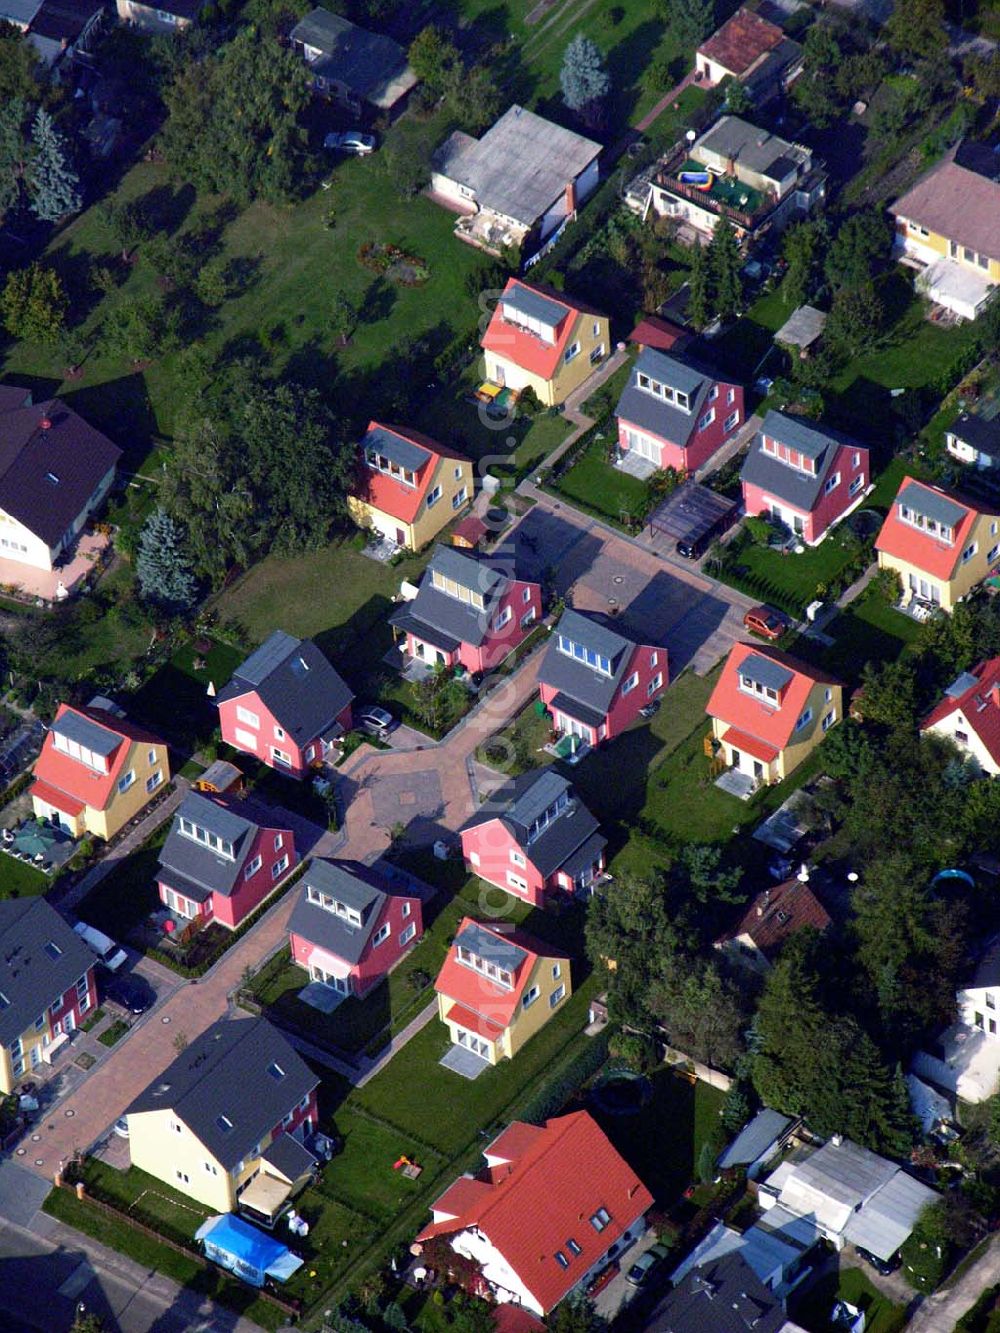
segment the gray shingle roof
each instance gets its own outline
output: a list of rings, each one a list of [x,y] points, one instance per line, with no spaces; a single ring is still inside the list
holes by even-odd
[[[691,155],[699,159],[699,149],[704,149],[723,157],[734,160],[738,168],[741,164],[752,171],[773,179],[772,172],[786,169],[778,165],[787,160],[801,163],[808,159],[808,154],[798,146],[735,116],[727,115],[719,119],[694,145]]]
[[[7,1045],[24,1032],[59,997],[76,984],[94,964],[94,954],[43,897],[0,900],[0,1043]],[[54,956],[45,946],[52,944],[60,951]]]
[[[599,822],[582,802],[574,796],[572,787],[566,779],[551,769],[524,773],[497,791],[465,824],[466,829],[499,818],[540,873],[546,878],[562,868],[570,874],[569,865],[599,830]],[[530,825],[564,793],[571,795],[571,804],[529,844],[528,837]]]
[[[315,74],[342,84],[360,97],[380,105],[390,105],[418,81],[408,66],[405,50],[387,35],[366,30],[323,8],[317,8],[299,22],[291,32],[291,40],[319,49],[323,53],[309,68]]]
[[[681,447],[685,446],[694,432],[713,382],[713,377],[690,363],[647,347],[636,360],[633,373],[623,391],[615,410],[618,417],[642,429],[647,430]],[[687,394],[692,409],[687,412],[662,400],[638,385],[638,374],[644,374],[657,381]]]
[[[957,528],[965,517],[967,511],[963,506],[944,495],[923,485],[912,479],[899,493],[896,498],[896,503],[905,505],[913,511],[946,527]]]
[[[771,1108],[763,1107],[718,1157],[719,1168],[747,1166],[753,1163],[785,1134],[794,1121]]]
[[[299,746],[304,745],[323,733],[354,698],[353,693],[319,648],[309,640],[304,641],[277,630],[237,668],[230,681],[217,695],[217,704],[255,692],[281,726]]]
[[[64,736],[68,740],[73,741],[99,755],[107,758],[117,750],[122,741],[121,735],[89,719],[74,711],[67,711],[62,717],[52,722],[50,729],[53,733]]]
[[[279,1172],[288,1180],[293,1183],[312,1170],[316,1166],[317,1160],[313,1154],[289,1134],[283,1132],[262,1152],[262,1158]]]
[[[820,427],[799,417],[772,410],[768,412],[750,449],[741,471],[741,480],[755,484],[801,510],[808,511],[815,505],[841,445],[858,447],[853,439],[827,426]],[[816,468],[815,474],[807,474],[765,453],[763,446],[764,436],[772,438],[814,460]]]
[[[401,436],[381,425],[376,425],[367,431],[361,442],[362,449],[377,449],[379,453],[402,468],[417,473],[429,460],[431,452],[412,440]]]
[[[749,1328],[755,1333],[779,1333],[787,1321],[783,1303],[763,1283],[738,1253],[729,1253],[689,1272],[656,1308],[645,1326],[646,1333],[746,1333]]]
[[[454,946],[462,945],[480,958],[514,974],[527,958],[527,952],[511,941],[471,922],[455,936]]]
[[[0,418],[0,507],[52,547],[87,507],[89,500],[106,475],[116,466],[122,452],[110,440],[57,399],[6,412]]]
[[[494,606],[508,584],[508,578],[498,567],[487,560],[466,554],[453,547],[437,546],[416,598],[400,607],[389,619],[399,629],[422,635],[435,646],[453,652],[462,642],[478,647],[487,637]],[[484,607],[481,611],[434,587],[432,579],[433,571],[483,595]]]
[[[318,1085],[318,1079],[279,1031],[264,1019],[219,1020],[193,1041],[126,1108],[126,1115],[168,1109],[194,1134],[209,1153],[227,1170],[251,1155],[251,1150]]]
[[[258,828],[257,822],[245,816],[236,805],[225,807],[214,797],[191,791],[181,803],[160,853],[159,862],[167,881],[172,882],[177,875],[203,891],[204,895],[215,892],[228,896],[232,892]],[[235,855],[234,861],[179,831],[182,817],[232,843]],[[173,885],[183,891],[182,884]]]
[[[365,878],[365,869],[352,863],[338,863],[317,859],[312,861],[302,881],[301,891],[288,922],[288,933],[295,934],[352,965],[360,961],[388,895]],[[337,899],[361,915],[362,923],[359,927],[308,899],[309,886]]]
[[[538,680],[562,693],[574,701],[606,714],[630,660],[634,643],[590,618],[569,609],[563,614],[552,636],[539,669]],[[606,676],[583,661],[570,657],[559,649],[560,634],[609,659],[612,675]]]
[[[792,672],[770,658],[751,652],[740,664],[739,674],[766,688],[780,692],[793,678]]]
[[[962,413],[947,430],[960,441],[974,448],[980,453],[1000,460],[1000,417],[989,419],[973,414]]]
[[[525,285],[515,282],[509,288],[502,297],[502,304],[508,306],[548,327],[556,328],[570,312],[569,307]]]

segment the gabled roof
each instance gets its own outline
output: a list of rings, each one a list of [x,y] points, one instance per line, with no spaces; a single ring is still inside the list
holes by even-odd
[[[243,1018],[217,1021],[195,1039],[127,1107],[125,1115],[168,1110],[194,1134],[205,1149],[227,1170],[250,1156],[251,1150],[293,1110],[320,1082],[282,1034],[265,1019]]]
[[[748,72],[760,58],[780,45],[784,38],[782,29],[751,10],[742,7],[732,16],[698,48],[698,55],[710,59],[737,77]]]
[[[341,84],[359,97],[385,109],[391,108],[401,96],[416,84],[417,79],[407,61],[406,53],[400,45],[386,35],[369,31],[324,8],[317,8],[296,24],[290,35],[291,41],[315,48],[322,53],[309,67],[311,73]]]
[[[738,1252],[733,1251],[711,1259],[688,1273],[656,1308],[645,1325],[646,1333],[748,1333],[781,1333],[784,1328],[796,1329],[787,1320],[782,1300],[772,1293]]]
[[[752,1165],[785,1135],[792,1125],[794,1120],[768,1107],[762,1107],[718,1157],[719,1168],[726,1168]]]
[[[538,680],[599,714],[602,721],[615,696],[621,681],[632,659],[636,644],[594,618],[568,609],[563,614],[552,635],[539,669]],[[560,635],[607,658],[611,665],[611,675],[607,676],[584,661],[569,656],[558,648]]]
[[[250,801],[191,791],[185,797],[177,811],[159,856],[158,880],[200,901],[215,893],[230,896],[239,881],[246,858],[261,826],[268,827],[273,816],[259,809]],[[179,831],[182,818],[233,845],[234,859]]]
[[[255,694],[283,728],[299,746],[304,745],[326,730],[355,696],[318,647],[308,639],[304,641],[277,629],[269,638],[236,669],[230,681],[217,695],[217,704],[249,694]]]
[[[301,890],[288,922],[288,933],[299,936],[352,966],[360,960],[383,913],[383,909],[390,895],[374,883],[373,873],[367,868],[353,862],[336,862],[315,858],[310,863],[301,883]],[[361,925],[355,925],[345,918],[309,900],[308,891],[310,886],[360,913]]]
[[[568,299],[565,294],[510,277],[497,304],[481,341],[484,350],[512,363],[545,380],[551,380],[561,364],[565,350],[582,313],[605,318],[601,313],[574,298]],[[505,306],[554,329],[554,341],[549,342],[521,325],[505,317]]]
[[[550,947],[520,932],[501,932],[465,916],[460,924],[435,983],[436,991],[485,1021],[491,1027],[490,1038],[494,1041],[511,1022],[518,1011],[523,994],[539,958],[551,958],[569,964],[568,959],[554,952]],[[508,989],[484,974],[458,961],[457,951],[460,946],[509,973],[513,979],[513,989]]]
[[[55,1001],[74,986],[94,966],[94,954],[51,905],[42,897],[0,900],[0,1043],[7,1046],[23,1033]]]
[[[804,710],[811,689],[817,682],[839,687],[841,681],[772,647],[738,643],[731,649],[706,708],[707,715],[738,728],[757,740],[781,750],[787,745]],[[777,706],[769,705],[741,689],[738,680],[745,664],[759,675],[767,674],[769,679],[786,681]]]
[[[478,647],[488,638],[496,605],[509,585],[511,575],[499,562],[476,556],[458,548],[438,545],[421,582],[417,597],[401,605],[390,617],[390,623],[403,630],[425,635],[434,645],[449,651],[463,643]],[[483,596],[484,609],[480,610],[435,587],[433,577],[435,573]]]
[[[366,503],[404,523],[413,523],[425,499],[440,459],[447,458],[471,465],[466,457],[411,428],[392,426],[372,420],[359,446],[359,469],[355,494]],[[380,453],[416,474],[416,486],[411,486],[392,476],[368,467],[364,461],[366,448],[378,448]]]
[[[812,928],[821,932],[831,924],[831,919],[807,882],[794,878],[773,888],[766,889],[752,900],[741,920],[730,930],[719,936],[716,943],[720,945],[747,935],[768,960],[774,959],[789,936],[803,929]]]
[[[685,447],[696,429],[710,391],[716,380],[710,372],[698,368],[689,361],[648,347],[641,352],[634,365],[633,371],[618,401],[615,411],[619,419],[632,424],[680,447]],[[669,403],[638,386],[639,374],[687,394],[690,406],[689,412]]]
[[[950,581],[979,512],[991,512],[939,488],[906,476],[901,483],[876,540],[876,549],[937,578]],[[899,507],[903,503],[920,513],[937,520],[950,522],[954,526],[953,542],[947,544],[931,533],[919,529],[900,518]]]
[[[628,337],[628,341],[643,347],[653,348],[660,351],[668,351],[677,344],[686,342],[690,336],[686,329],[656,315],[645,315],[637,324]]]
[[[109,439],[58,399],[5,411],[0,416],[0,508],[52,548],[87,507],[96,489],[121,458],[121,451]]]
[[[927,731],[958,711],[964,717],[966,729],[977,735],[996,764],[1000,765],[1000,656],[978,662],[969,672],[963,672],[946,690],[944,696],[921,723],[921,731]]]
[[[823,487],[833,467],[841,447],[849,447],[860,451],[864,448],[850,437],[825,425],[820,426],[801,417],[771,410],[765,418],[749,450],[741,471],[741,481],[757,485],[805,514],[813,509],[823,494]],[[812,460],[816,473],[806,473],[764,452],[764,437],[770,438]]]
[[[161,739],[123,717],[97,707],[76,708],[64,703],[59,705],[56,716],[49,728],[33,771],[36,784],[43,783],[50,791],[95,810],[105,810],[125,769],[133,743],[164,746]],[[54,740],[57,732],[105,757],[108,772],[99,772],[77,759],[56,749]]]
[[[575,859],[583,852],[592,853],[588,864],[593,864],[606,841],[599,833],[599,822],[581,801],[575,797],[571,785],[550,767],[537,771],[528,771],[497,790],[463,826],[464,831],[499,819],[525,855],[546,879],[560,870],[570,873]],[[564,793],[571,798],[568,806],[529,844],[529,831],[532,823]]]
[[[979,453],[994,459],[1000,459],[1000,416],[989,419],[976,414],[962,413],[946,430],[958,440],[976,449]]]
[[[911,221],[966,248],[1000,262],[1000,182],[960,165],[949,155],[935,166],[889,208],[895,217]]]
[[[525,1151],[510,1166],[479,1175],[492,1186],[455,1220],[430,1225],[419,1234],[418,1241],[475,1227],[493,1244],[545,1312],[551,1310],[653,1202],[652,1195],[588,1113],[582,1111],[546,1121]],[[590,1221],[602,1208],[608,1216],[607,1222],[599,1232]],[[567,1241],[573,1240],[580,1252],[574,1254]],[[557,1251],[565,1258],[565,1268],[556,1258]]]

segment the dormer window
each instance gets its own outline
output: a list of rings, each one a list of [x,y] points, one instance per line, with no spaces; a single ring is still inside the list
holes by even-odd
[[[362,924],[362,917],[360,911],[346,904],[332,895],[324,893],[313,885],[309,884],[307,888],[307,900],[317,906],[336,915],[350,924],[359,928]]]
[[[68,737],[57,729],[52,731],[54,749],[82,763],[96,772],[107,773],[107,764],[104,756],[95,752],[86,746]]]
[[[921,513],[905,503],[900,503],[898,507],[899,518],[903,522],[949,545],[954,542],[954,532],[951,526],[939,522],[933,518]]]
[[[416,474],[411,470],[403,467],[380,453],[377,448],[370,448],[365,450],[365,459],[368,466],[409,486],[415,487],[417,483]]]
[[[207,847],[218,854],[230,860],[235,860],[235,854],[233,844],[215,833],[195,823],[186,817],[179,816],[179,831],[182,835]]]
[[[611,1216],[606,1208],[601,1207],[590,1217],[590,1221],[595,1231],[600,1232],[604,1230],[611,1220]]]
[[[485,610],[485,603],[483,593],[459,583],[436,570],[431,570],[431,585],[438,591],[478,610]]]
[[[527,841],[528,845],[534,842],[541,833],[569,806],[570,800],[568,792],[563,791],[556,800],[533,821],[528,831]]]
[[[637,386],[644,391],[675,407],[686,412],[690,410],[690,402],[688,394],[653,378],[642,372],[637,372]]]
[[[762,443],[763,451],[776,459],[800,472],[815,476],[816,468],[816,460],[798,450],[790,447],[771,437],[764,436]]]
[[[548,345],[554,345],[556,341],[557,330],[556,326],[544,322],[540,319],[532,316],[519,309],[514,304],[504,301],[501,305],[502,318],[507,322],[528,333],[532,334]]]
[[[610,659],[594,650],[575,642],[562,633],[558,635],[558,651],[585,663],[604,675],[609,676],[613,673]]]
[[[777,691],[756,681],[750,676],[739,674],[739,686],[742,691],[749,693],[765,702],[776,706],[779,702],[779,695]]]
[[[457,962],[476,971],[508,990],[513,989],[513,976],[508,970],[501,968],[459,943],[456,947]]]

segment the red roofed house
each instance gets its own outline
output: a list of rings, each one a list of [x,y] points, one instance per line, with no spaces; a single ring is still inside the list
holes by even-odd
[[[544,1318],[571,1293],[583,1293],[614,1255],[622,1255],[642,1233],[653,1196],[587,1112],[579,1111],[535,1125],[515,1121],[484,1150],[485,1166],[474,1176],[462,1176],[432,1204],[433,1221],[416,1238],[425,1249],[438,1238],[445,1239],[452,1250],[479,1264],[481,1272],[476,1289],[501,1304],[512,1303]]]
[[[447,1025],[453,1045],[492,1065],[513,1057],[550,1019],[572,992],[569,960],[519,932],[502,932],[464,917],[458,929],[435,984],[441,1021]]]
[[[353,493],[347,499],[349,514],[360,527],[371,529],[400,547],[416,551],[427,545],[473,498],[474,486],[471,460],[414,430],[385,425],[372,420],[360,445],[358,481]]]
[[[750,9],[741,8],[697,48],[695,59],[696,76],[700,82],[712,87],[730,76],[753,89],[755,101],[761,102],[788,85],[801,68],[801,47],[786,37],[781,28]]]
[[[727,953],[730,957],[759,971],[769,970],[787,939],[796,932],[809,928],[822,932],[831,925],[831,918],[808,884],[808,870],[799,876],[773,888],[765,889],[752,900],[738,924],[715,940],[715,947]]]
[[[235,670],[230,682],[216,695],[222,738],[227,744],[252,755],[275,770],[299,778],[324,761],[331,745],[351,727],[353,693],[317,646],[277,630]]]
[[[728,766],[752,781],[747,794],[758,786],[782,781],[806,758],[843,714],[843,687],[839,681],[773,648],[742,643],[733,645],[706,708],[716,748]]]
[[[47,734],[34,768],[31,792],[33,811],[37,818],[50,819],[75,836],[89,835],[110,839],[139,812],[170,779],[169,758],[166,743],[106,706],[97,706],[96,701],[84,709],[61,704]]]
[[[510,278],[481,341],[485,356],[485,376],[492,385],[519,392],[531,387],[542,404],[550,406],[563,403],[569,394],[589,377],[610,351],[610,327],[608,317],[574,299]]]
[[[983,773],[993,777],[1000,776],[1000,656],[980,661],[969,672],[962,672],[946,690],[943,697],[921,723],[920,732],[947,738],[978,764]]]
[[[876,540],[879,568],[895,570],[901,578],[904,603],[917,600],[948,611],[986,577],[1000,557],[1000,515],[993,509],[905,476]]]
[[[690,473],[700,467],[730,438],[744,420],[744,393],[742,385],[726,381],[680,357],[647,347],[638,357],[616,407],[620,451],[646,459],[658,469],[670,467]]]

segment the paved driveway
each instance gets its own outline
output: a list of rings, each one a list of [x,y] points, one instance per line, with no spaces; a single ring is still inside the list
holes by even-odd
[[[545,497],[526,514],[509,537],[522,577],[546,580],[578,610],[596,612],[619,619],[625,633],[667,647],[672,677],[688,666],[705,675],[743,633],[741,616],[752,601],[742,594],[681,565],[675,565],[594,520]]]

